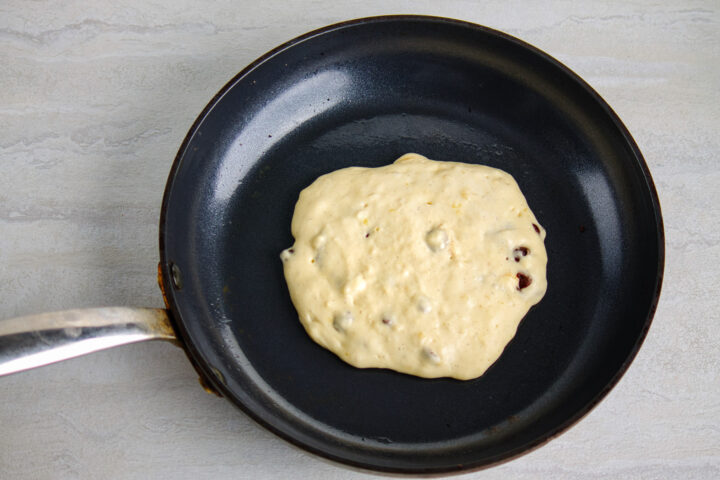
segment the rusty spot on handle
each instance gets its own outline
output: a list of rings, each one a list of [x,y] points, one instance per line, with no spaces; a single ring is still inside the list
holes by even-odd
[[[198,381],[206,393],[221,397],[222,395],[205,377],[201,369],[197,366],[188,352],[186,352],[193,366],[198,374]],[[157,277],[158,285],[160,289],[166,309],[170,310],[170,304],[164,287],[162,269],[162,264],[158,262]],[[178,339],[173,343],[175,343],[185,350],[185,346]]]
[[[209,394],[214,395],[218,397],[222,397],[223,396],[218,390],[207,381],[204,376],[200,375],[198,378],[198,380],[201,386],[207,394]]]
[[[164,303],[166,309],[170,309],[170,305],[166,293],[163,282],[162,266],[161,263],[158,263],[157,272],[157,280],[159,288],[160,288]]]

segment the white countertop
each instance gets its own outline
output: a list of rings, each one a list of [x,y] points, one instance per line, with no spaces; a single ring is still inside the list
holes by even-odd
[[[419,13],[460,18],[508,32],[554,55],[590,83],[618,113],[637,141],[654,177],[664,214],[667,254],[663,293],[652,328],[632,367],[608,397],[580,423],[542,448],[509,463],[463,477],[485,479],[720,478],[720,272],[715,264],[720,254],[720,4],[712,1],[654,2],[622,1],[605,2],[443,1],[221,1],[204,4],[185,0],[64,2],[8,0],[0,8],[0,318],[70,308],[108,305],[163,306],[156,282],[158,217],[165,180],[176,151],[195,117],[216,92],[244,66],[273,47],[304,32],[342,20],[378,14]],[[322,461],[291,446],[261,428],[225,400],[204,393],[182,351],[166,343],[127,346],[0,379],[0,477],[11,479],[104,478],[370,478],[365,474]]]

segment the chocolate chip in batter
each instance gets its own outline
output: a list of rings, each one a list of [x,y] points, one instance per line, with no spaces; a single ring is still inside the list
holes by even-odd
[[[348,327],[352,324],[354,318],[351,312],[346,311],[341,313],[336,314],[333,321],[333,326],[339,333],[344,333]]]
[[[295,249],[291,248],[289,249],[283,250],[280,255],[281,260],[284,262],[288,261],[292,256],[293,252],[294,254],[294,250]]]
[[[519,281],[517,289],[522,290],[527,287],[532,283],[532,279],[530,276],[523,273],[522,272],[518,272],[516,276],[517,277]]]
[[[431,362],[432,363],[438,365],[441,361],[440,357],[438,354],[428,347],[423,347],[421,351],[424,359]]]
[[[540,234],[540,229],[538,225],[534,223],[532,225],[534,229],[536,232],[536,233]]]
[[[522,259],[521,258],[526,256],[531,252],[528,248],[524,246],[516,247],[513,251],[513,256],[515,261],[518,262]]]
[[[425,240],[427,244],[431,251],[435,252],[443,250],[447,247],[449,242],[449,238],[447,233],[443,228],[437,227],[430,230],[426,235]]]
[[[427,297],[423,295],[420,296],[416,298],[418,310],[423,313],[429,313],[432,309],[432,304],[431,300]]]

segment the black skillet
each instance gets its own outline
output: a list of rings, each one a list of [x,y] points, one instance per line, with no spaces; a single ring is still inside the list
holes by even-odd
[[[344,464],[387,472],[436,473],[478,468],[511,459],[551,439],[585,415],[619,380],[640,347],[657,304],[663,271],[664,243],[660,209],[650,174],[634,141],[613,111],[588,85],[552,57],[508,35],[465,22],[431,17],[399,16],[362,19],[326,27],[286,43],[254,62],[225,86],[200,115],[184,141],[171,170],[163,202],[160,229],[161,278],[174,327],[195,366],[218,391],[267,428],[300,447]],[[469,381],[422,379],[385,370],[353,368],[311,341],[301,326],[289,298],[278,254],[292,243],[289,226],[298,192],[320,175],[342,167],[385,165],[408,151],[435,159],[487,164],[510,172],[517,180],[539,220],[547,230],[548,293],[530,312],[502,356],[482,377]]]
[[[664,263],[664,239],[659,202],[647,167],[631,136],[609,106],[580,78],[550,56],[508,35],[470,23],[434,17],[398,16],[361,19],[330,26],[294,39],[261,57],[226,85],[202,112],[184,141],[170,173],[162,208],[160,247],[163,284],[176,329],[197,368],[220,392],[271,431],[311,452],[350,465],[387,472],[436,473],[478,468],[513,458],[553,438],[582,417],[607,394],[628,367],[644,339],[658,300]],[[547,233],[549,291],[541,303],[531,310],[499,360],[482,377],[469,381],[422,379],[386,370],[353,368],[313,342],[303,330],[289,298],[278,254],[292,243],[289,226],[298,193],[320,175],[347,166],[380,166],[407,152],[418,152],[432,159],[486,164],[510,172],[516,179]]]

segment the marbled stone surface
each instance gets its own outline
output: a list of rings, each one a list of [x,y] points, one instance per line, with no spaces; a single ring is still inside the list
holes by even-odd
[[[162,306],[155,279],[158,216],[165,180],[174,155],[192,121],[218,89],[246,64],[276,45],[312,29],[349,18],[390,13],[424,13],[464,19],[502,30],[549,52],[587,80],[619,114],[639,144],[654,177],[664,213],[667,242],[666,275],[660,304],[648,338],[628,373],[604,401],[580,423],[545,446],[515,461],[464,477],[483,479],[570,479],[623,478],[646,479],[720,479],[720,327],[719,274],[714,262],[720,255],[720,3],[713,1],[568,1],[546,2],[498,1],[218,1],[214,2],[117,0],[86,2],[6,0],[0,6],[0,318],[68,308],[108,305]],[[168,344],[131,345],[0,379],[0,477],[11,479],[107,478],[284,478],[343,479],[371,477],[321,460],[292,447],[259,427],[225,401],[204,393],[182,351]]]

